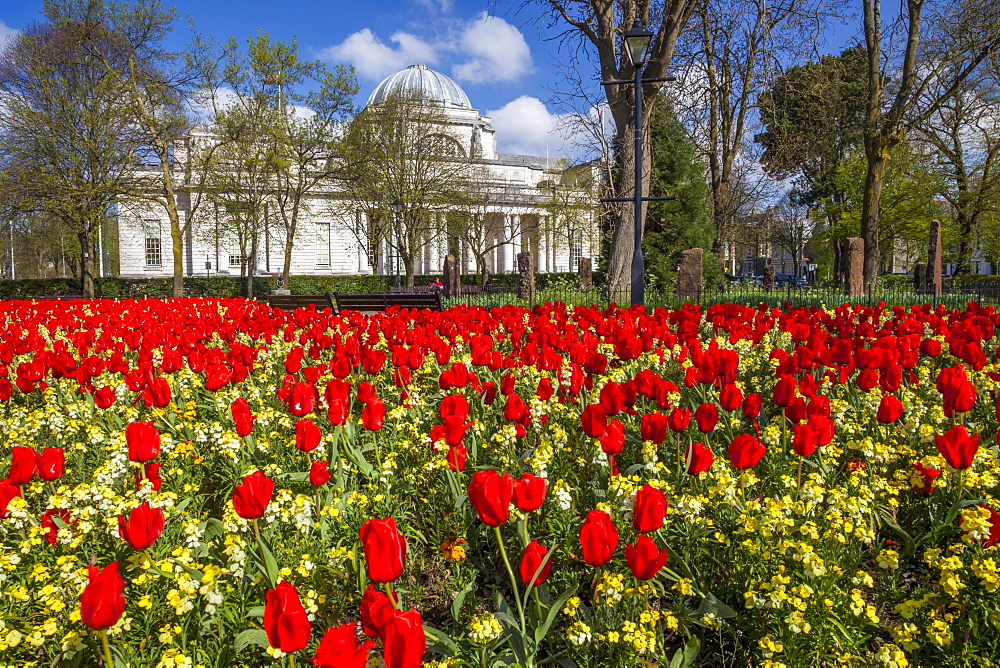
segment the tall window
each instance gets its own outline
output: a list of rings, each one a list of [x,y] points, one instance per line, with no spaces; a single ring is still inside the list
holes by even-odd
[[[570,271],[574,272],[579,270],[579,262],[582,256],[582,232],[580,231],[573,232],[570,247]]]
[[[241,253],[238,239],[234,238],[229,242],[229,266],[232,268],[241,268],[243,257]]]
[[[159,220],[143,220],[145,243],[145,265],[148,267],[162,266],[162,254],[160,224]]]
[[[330,266],[330,223],[315,223],[316,233],[316,264],[319,266]]]

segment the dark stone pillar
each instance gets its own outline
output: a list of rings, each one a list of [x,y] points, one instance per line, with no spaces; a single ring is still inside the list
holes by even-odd
[[[775,278],[776,270],[774,265],[768,265],[764,267],[763,274],[763,286],[765,290],[769,292],[774,290],[775,284]]]
[[[846,241],[846,282],[847,294],[850,296],[864,296],[864,275],[863,271],[864,255],[864,240],[860,238],[848,238]]]
[[[942,257],[941,224],[939,220],[932,220],[930,230],[930,239],[928,255],[928,274],[927,278],[928,288],[928,292],[938,296],[942,294],[943,283],[942,274]]]
[[[522,252],[517,255],[518,262],[519,276],[518,298],[533,301],[535,293],[534,276],[534,254],[531,252]]]
[[[590,258],[579,258],[578,273],[581,290],[587,291],[591,289],[593,280],[592,273],[592,262]]]
[[[703,250],[698,248],[683,251],[681,263],[678,270],[677,296],[701,298],[703,280]]]
[[[460,275],[458,271],[456,258],[453,254],[448,254],[445,259],[443,273],[443,292],[445,297],[456,297],[461,294]]]
[[[927,288],[927,264],[923,262],[917,262],[914,267],[914,280],[913,284],[915,292],[919,294],[926,292]]]

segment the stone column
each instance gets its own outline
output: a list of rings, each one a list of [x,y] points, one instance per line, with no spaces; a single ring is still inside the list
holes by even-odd
[[[774,290],[775,284],[775,277],[776,269],[774,265],[768,265],[764,267],[763,276],[763,286],[765,290],[769,292]]]
[[[678,270],[677,296],[701,298],[703,279],[703,249],[696,248],[683,251],[681,263]]]
[[[460,295],[460,279],[458,269],[458,264],[453,254],[448,254],[445,259],[443,270],[443,291],[445,297],[456,297]]]
[[[863,270],[864,256],[864,240],[860,238],[847,238],[845,245],[846,288],[848,296],[864,296],[864,274]]]
[[[534,279],[534,257],[531,251],[518,254],[519,281],[518,294],[518,298],[533,301],[535,292]]]
[[[942,256],[941,223],[937,220],[932,220],[930,230],[930,239],[928,255],[928,274],[927,278],[928,288],[928,292],[932,293],[936,296],[941,296],[943,287],[942,270]]]
[[[514,228],[511,216],[504,216],[503,224],[503,231],[504,237],[509,240],[501,246],[500,251],[502,256],[501,271],[506,273],[513,272],[516,251],[515,247]]]
[[[578,272],[581,290],[586,291],[591,289],[592,285],[592,263],[590,258],[581,257],[579,260]]]
[[[913,283],[914,291],[918,294],[924,293],[927,289],[927,264],[923,262],[917,262],[914,267],[914,281]]]

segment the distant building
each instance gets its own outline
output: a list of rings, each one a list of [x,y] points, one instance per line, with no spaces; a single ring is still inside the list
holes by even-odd
[[[505,188],[511,197],[490,213],[490,224],[497,230],[496,247],[490,251],[486,263],[490,273],[515,272],[517,252],[534,252],[536,272],[575,271],[580,257],[597,257],[599,241],[593,198],[585,189],[552,184],[586,181],[578,171],[564,179],[564,159],[498,153],[496,136],[490,118],[478,113],[461,87],[450,78],[423,65],[413,65],[382,80],[368,99],[368,105],[376,105],[395,94],[417,95],[428,103],[439,106],[446,116],[454,152],[487,169],[488,177]],[[365,224],[363,211],[346,206],[330,207],[327,200],[338,197],[336,181],[331,183],[327,191],[306,202],[295,238],[291,275],[391,275],[397,272],[390,240],[371,253],[360,244],[357,229]],[[173,275],[173,255],[168,218],[160,205],[131,203],[118,209],[120,276],[127,277],[164,277]],[[240,275],[244,259],[236,242],[225,234],[226,213],[218,208],[201,207],[182,248],[185,275]],[[441,274],[445,253],[457,251],[463,272],[470,273],[477,267],[472,252],[447,239],[444,221],[428,238],[415,270],[415,274]],[[255,243],[257,251],[253,269],[254,275],[279,275],[283,260],[284,228],[279,224],[268,226]],[[211,141],[211,135],[200,133],[190,139],[194,143]],[[560,197],[574,206],[556,206]],[[376,257],[375,267],[369,258]]]

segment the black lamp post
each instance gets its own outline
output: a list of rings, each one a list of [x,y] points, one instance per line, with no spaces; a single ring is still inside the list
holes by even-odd
[[[642,190],[643,144],[642,127],[642,83],[674,81],[675,77],[651,78],[643,78],[642,74],[645,66],[650,44],[654,35],[643,24],[637,12],[632,25],[624,35],[626,55],[634,69],[634,79],[603,81],[602,85],[621,84],[632,84],[634,88],[633,118],[634,132],[634,192],[631,198],[603,198],[600,202],[632,202],[634,217],[634,244],[631,268],[631,305],[644,305],[644,261],[642,253],[642,201],[654,201],[675,200],[674,196],[658,197],[643,197]]]
[[[403,208],[403,204],[397,197],[389,204],[394,214],[395,224],[395,243],[394,247],[395,253],[394,264],[396,289],[401,288],[401,280],[399,268],[400,252],[399,252],[400,224],[400,218]]]
[[[647,53],[653,34],[641,22],[637,11],[633,24],[624,37],[629,59],[634,68],[634,193],[633,201],[634,213],[634,245],[631,269],[631,300],[633,305],[644,305],[644,262],[642,250],[642,179],[643,153],[642,118],[642,72],[644,68]]]

